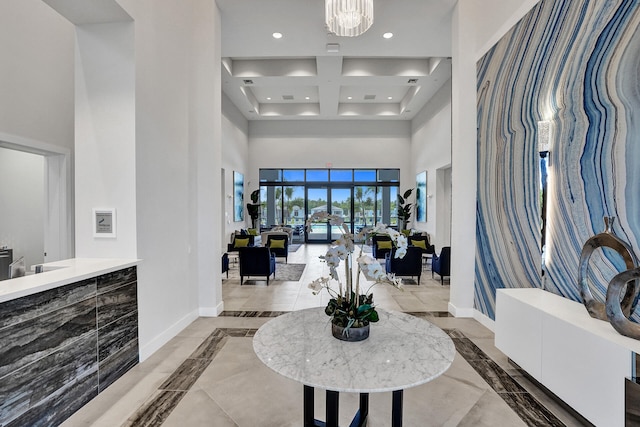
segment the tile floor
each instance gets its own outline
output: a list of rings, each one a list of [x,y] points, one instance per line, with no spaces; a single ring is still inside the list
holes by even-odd
[[[65,422],[62,426],[97,426],[101,427],[130,426],[196,427],[200,426],[283,427],[302,425],[302,385],[276,374],[259,361],[253,351],[251,338],[255,330],[279,312],[325,305],[327,298],[325,294],[313,296],[305,284],[326,272],[326,266],[316,258],[327,248],[320,245],[304,245],[289,257],[289,263],[307,263],[300,282],[271,281],[267,288],[266,281],[250,279],[241,287],[238,280],[223,280],[224,314],[216,318],[199,318],[147,360],[137,366]],[[406,285],[403,291],[384,285],[375,287],[376,304],[383,309],[410,312],[426,319],[447,331],[454,341],[458,352],[450,369],[435,381],[404,391],[404,425],[410,427],[435,426],[580,426],[579,421],[546,396],[523,376],[494,345],[492,332],[474,320],[446,317],[449,288],[432,279],[430,271],[425,271],[419,285]],[[391,393],[371,394],[369,427],[390,426]],[[358,406],[358,395],[342,393],[340,399],[341,425],[348,425]],[[316,418],[324,419],[324,395],[316,391]]]

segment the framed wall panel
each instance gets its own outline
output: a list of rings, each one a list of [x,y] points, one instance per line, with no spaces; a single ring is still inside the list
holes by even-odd
[[[233,195],[234,217],[234,222],[239,222],[244,220],[244,177],[242,173],[235,171],[233,173],[233,184],[234,188]]]

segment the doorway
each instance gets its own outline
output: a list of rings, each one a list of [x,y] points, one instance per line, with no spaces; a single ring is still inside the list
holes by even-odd
[[[316,213],[321,212],[325,212],[342,217],[349,230],[353,233],[353,187],[341,186],[320,186],[318,187],[307,187],[307,191],[306,195],[307,205],[306,216],[307,218]],[[306,243],[329,243],[336,240],[343,234],[340,226],[331,225],[327,222],[325,223],[317,222],[312,225],[311,230],[307,232],[306,239]]]

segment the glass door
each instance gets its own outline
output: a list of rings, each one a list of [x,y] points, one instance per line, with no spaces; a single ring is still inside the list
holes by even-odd
[[[342,217],[349,230],[352,231],[352,218],[351,214],[352,210],[352,201],[351,188],[343,187],[345,188],[331,188],[330,196],[331,214]],[[334,241],[342,235],[342,231],[339,226],[331,226],[331,240]]]
[[[306,217],[308,218],[312,215],[318,212],[328,212],[327,208],[329,203],[329,191],[327,187],[307,187],[306,202]],[[311,230],[306,230],[306,241],[308,242],[317,243],[330,242],[330,237],[328,223],[315,222],[311,226]]]

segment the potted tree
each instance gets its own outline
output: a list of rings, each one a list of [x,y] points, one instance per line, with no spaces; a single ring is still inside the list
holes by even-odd
[[[251,203],[247,203],[247,210],[252,222],[252,229],[258,229],[259,227],[260,206],[259,199],[260,191],[259,189],[252,192],[250,196]]]
[[[413,205],[410,203],[406,203],[408,199],[411,195],[413,190],[411,187],[410,189],[406,190],[403,195],[398,194],[397,219],[398,217],[398,231],[403,232],[401,231],[406,229],[410,220],[411,214],[411,210]]]

